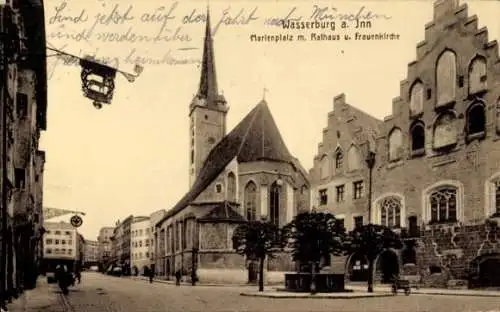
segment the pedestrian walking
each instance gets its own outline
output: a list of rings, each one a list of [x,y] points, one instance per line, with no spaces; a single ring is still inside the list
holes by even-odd
[[[154,275],[154,270],[152,266],[151,266],[149,270],[149,282],[152,283],[153,283]]]
[[[181,272],[182,271],[178,270],[175,272],[176,284],[178,286],[180,285],[181,277],[182,277]]]

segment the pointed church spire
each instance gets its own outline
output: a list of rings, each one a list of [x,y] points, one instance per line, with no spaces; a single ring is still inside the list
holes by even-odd
[[[209,106],[216,101],[218,96],[218,90],[215,66],[214,53],[212,33],[210,19],[210,13],[208,5],[207,7],[207,13],[205,34],[203,55],[202,60],[201,75],[198,93],[198,97],[207,100]]]

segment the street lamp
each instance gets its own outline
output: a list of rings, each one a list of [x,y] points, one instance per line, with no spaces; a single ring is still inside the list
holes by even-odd
[[[366,162],[368,166],[369,170],[369,181],[368,202],[368,216],[369,224],[373,223],[372,222],[372,182],[373,168],[375,164],[375,156],[376,156],[375,152],[371,151],[370,150],[366,158]]]

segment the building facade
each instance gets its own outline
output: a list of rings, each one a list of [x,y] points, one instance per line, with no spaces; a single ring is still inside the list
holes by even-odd
[[[0,153],[2,163],[0,218],[1,243],[0,248],[0,304],[17,295],[24,290],[35,287],[40,261],[42,236],[43,232],[42,193],[44,153],[38,151],[40,132],[46,128],[46,86],[44,15],[41,0],[7,2],[5,5],[0,5],[0,27],[5,35],[2,45],[0,72],[5,82],[2,86],[0,118],[2,143]]]
[[[282,226],[291,221],[298,211],[309,210],[310,188],[307,174],[296,158],[292,156],[283,140],[266,102],[262,100],[231,132],[226,133],[227,101],[218,91],[215,68],[213,43],[209,17],[207,17],[199,90],[189,107],[190,127],[189,131],[190,149],[188,154],[190,166],[189,170],[190,190],[157,224],[157,246],[156,261],[157,271],[166,277],[174,275],[178,271],[189,279],[193,271],[201,281],[241,282],[254,281],[257,276],[249,276],[245,259],[234,252],[231,240],[234,229],[242,222],[259,219],[264,216],[277,225]],[[293,271],[294,266],[288,253],[267,263],[267,271]]]
[[[160,268],[157,268],[156,263],[156,256],[158,244],[157,243],[157,239],[156,224],[166,215],[166,211],[163,209],[151,213],[149,217],[150,227],[150,240],[148,252],[149,254],[150,265],[153,269],[156,275],[161,275],[159,271]]]
[[[45,222],[44,225],[45,232],[43,236],[43,259],[48,260],[55,259],[70,260],[74,261],[75,267],[79,261],[80,262],[82,258],[81,249],[82,247],[81,236],[71,224],[62,221],[60,222]],[[48,267],[49,263],[45,260],[45,266],[42,270],[47,271],[54,268]]]
[[[99,267],[101,271],[106,270],[109,265],[110,260],[112,255],[111,246],[111,237],[113,236],[113,232],[114,228],[112,227],[104,227],[99,230],[99,234],[97,239],[98,245],[98,257]]]
[[[98,241],[86,240],[85,239],[84,255],[83,262],[83,266],[89,268],[87,267],[93,266],[98,264]]]
[[[446,287],[461,285],[472,287],[500,286],[500,247],[497,242],[497,236],[500,232],[497,221],[500,214],[500,144],[500,63],[497,41],[489,41],[487,28],[478,28],[478,16],[469,16],[467,5],[454,0],[440,0],[435,2],[433,20],[425,26],[425,40],[417,44],[417,59],[408,65],[408,75],[400,84],[400,93],[392,102],[392,115],[385,118],[376,141],[375,169],[373,173],[373,200],[371,204],[371,218],[373,222],[391,227],[402,234],[406,245],[401,251],[385,250],[376,260],[376,280],[389,281],[392,274],[418,275],[425,286]],[[347,273],[352,279],[353,267],[359,264],[361,256],[353,254],[347,262]]]
[[[366,160],[375,147],[375,143],[383,122],[367,114],[346,103],[345,94],[334,97],[334,110],[328,114],[328,126],[324,128],[322,141],[318,146],[318,152],[314,159],[314,165],[310,171],[312,206],[318,210],[333,213],[344,225],[347,230],[352,230],[358,225],[368,224],[369,218],[367,211],[370,179],[370,169]]]
[[[127,274],[127,275],[131,273],[131,269],[130,265],[131,261],[130,255],[131,249],[131,229],[133,218],[132,214],[122,221],[118,220],[115,227],[113,231],[113,235],[111,238],[111,254],[112,256],[111,265],[121,267],[123,274]]]
[[[130,250],[131,260],[130,265],[132,274],[138,274],[143,275],[149,273],[150,260],[150,256],[151,236],[152,238],[151,230],[150,221],[149,217],[139,216],[133,218],[131,226],[131,233]]]

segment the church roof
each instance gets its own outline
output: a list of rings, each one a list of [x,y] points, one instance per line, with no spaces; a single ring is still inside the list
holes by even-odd
[[[239,163],[264,160],[291,163],[290,164],[295,167],[296,159],[291,155],[282,138],[277,126],[266,102],[263,100],[242,119],[239,124],[216,145],[210,152],[193,185],[190,190],[165,216],[159,223],[180,212],[200,195],[219,175],[223,171],[230,161],[236,158]]]

